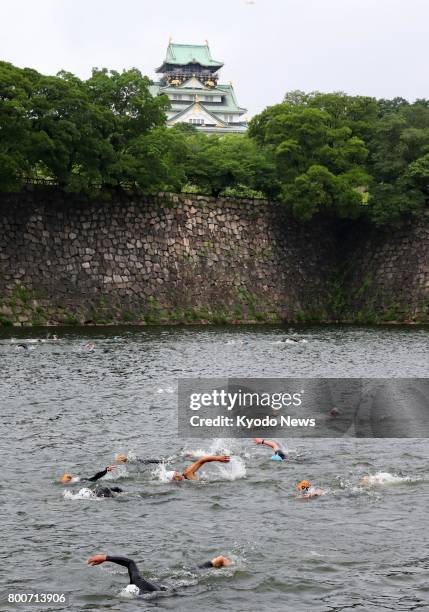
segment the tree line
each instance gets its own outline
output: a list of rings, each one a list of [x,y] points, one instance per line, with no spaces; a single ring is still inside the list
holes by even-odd
[[[29,68],[22,69],[0,61],[0,191],[18,191],[30,177],[52,180],[67,192],[95,194],[101,189],[136,188],[146,193],[161,191],[192,191],[216,196],[263,197],[282,202],[295,217],[305,221],[317,214],[345,219],[365,218],[377,225],[398,223],[411,215],[423,214],[428,201],[429,179],[429,100],[422,99],[411,103],[401,97],[390,100],[341,93],[289,92],[281,103],[267,108],[252,119],[245,135],[206,135],[187,123],[166,129],[165,122],[169,101],[165,96],[152,97],[149,90],[150,80],[135,68],[121,72],[94,69],[90,78],[85,81],[66,71],[49,77]]]

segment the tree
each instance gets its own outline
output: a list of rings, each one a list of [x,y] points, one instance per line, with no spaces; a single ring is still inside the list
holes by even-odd
[[[373,133],[369,143],[370,153],[368,163],[369,170],[373,176],[373,182],[369,196],[368,214],[373,223],[378,225],[389,223],[399,224],[406,216],[419,214],[424,208],[428,192],[428,179],[427,172],[429,148],[429,107],[419,100],[413,104],[398,102],[396,110],[382,115]]]
[[[364,167],[368,152],[365,142],[353,132],[353,114],[358,125],[357,132],[362,131],[362,121],[373,115],[372,102],[359,100],[352,104],[344,94],[309,94],[303,104],[285,103],[269,108],[251,121],[249,133],[261,146],[271,151],[276,162],[277,174],[282,186],[281,198],[294,215],[302,219],[310,219],[314,214],[322,212],[343,217],[355,217],[362,212],[362,190],[371,180]]]
[[[249,139],[244,135],[209,136],[199,133],[188,138],[188,155],[186,163],[186,173],[189,183],[196,185],[205,192],[217,196],[228,188],[240,187],[262,192],[268,197],[273,197],[279,190],[274,161],[257,147],[256,143]]]
[[[0,173],[0,189],[17,188],[27,176],[42,176],[53,179],[66,191],[93,191],[105,186],[114,186],[130,181],[149,185],[142,177],[156,171],[154,160],[148,153],[155,148],[154,139],[160,139],[158,149],[165,157],[158,164],[159,177],[153,174],[153,184],[159,185],[161,176],[166,177],[161,171],[174,156],[175,144],[171,138],[172,151],[165,148],[166,138],[162,131],[154,133],[147,145],[147,168],[144,172],[144,158],[138,152],[146,149],[141,138],[165,124],[165,110],[170,102],[164,97],[153,97],[149,90],[150,80],[135,69],[119,72],[95,69],[87,82],[63,70],[56,76],[44,76],[33,70],[17,68],[4,62],[0,62],[0,158],[2,162]],[[177,185],[177,175],[171,183]]]

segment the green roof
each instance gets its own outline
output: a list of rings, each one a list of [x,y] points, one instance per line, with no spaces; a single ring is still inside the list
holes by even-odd
[[[208,45],[192,45],[169,43],[167,50],[166,57],[162,66],[156,72],[161,72],[165,64],[169,64],[181,66],[187,65],[191,63],[197,63],[204,67],[215,67],[219,68],[223,66],[223,63],[217,61],[212,58]]]

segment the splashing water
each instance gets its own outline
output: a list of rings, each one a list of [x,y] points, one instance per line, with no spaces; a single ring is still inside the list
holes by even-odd
[[[217,464],[222,479],[230,480],[232,481],[246,477],[246,468],[244,460],[240,457],[236,456],[232,456],[228,464]]]
[[[109,472],[104,476],[104,480],[109,480],[114,481],[128,476],[128,471],[126,465],[122,464],[115,466],[115,469],[110,472]]]
[[[415,482],[420,479],[407,476],[400,476],[396,474],[392,474],[387,472],[377,472],[376,474],[365,476],[361,479],[360,484],[366,486],[373,486],[394,485]]]
[[[73,493],[73,492],[68,490],[63,492],[64,499],[72,500],[83,499],[97,499],[96,495],[90,489],[86,488],[81,488],[77,493]]]
[[[165,465],[166,464],[162,463],[157,465],[155,469],[151,472],[152,476],[162,482],[170,482],[174,473],[174,470],[167,470]]]
[[[130,584],[125,587],[119,592],[118,596],[125,599],[133,599],[137,597],[140,593],[140,592],[139,588],[135,585]]]
[[[128,461],[132,462],[136,461],[138,456],[135,450],[131,450],[127,453],[129,454],[125,453],[127,455],[128,459]]]
[[[207,449],[202,448],[192,449],[185,449],[182,453],[183,456],[189,457],[197,459],[202,457],[206,455],[231,455],[234,451],[233,447],[234,441],[220,438],[219,439],[215,439]]]

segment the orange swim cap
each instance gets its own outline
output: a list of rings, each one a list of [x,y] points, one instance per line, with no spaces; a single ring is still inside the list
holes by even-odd
[[[307,480],[302,480],[297,486],[296,488],[301,491],[308,489],[311,485],[311,482]]]
[[[117,454],[115,458],[116,461],[125,463],[126,461],[127,463],[128,459],[124,454]]]
[[[72,480],[72,476],[71,475],[67,473],[62,476],[61,475],[60,481],[63,483],[67,483],[71,481]]]

